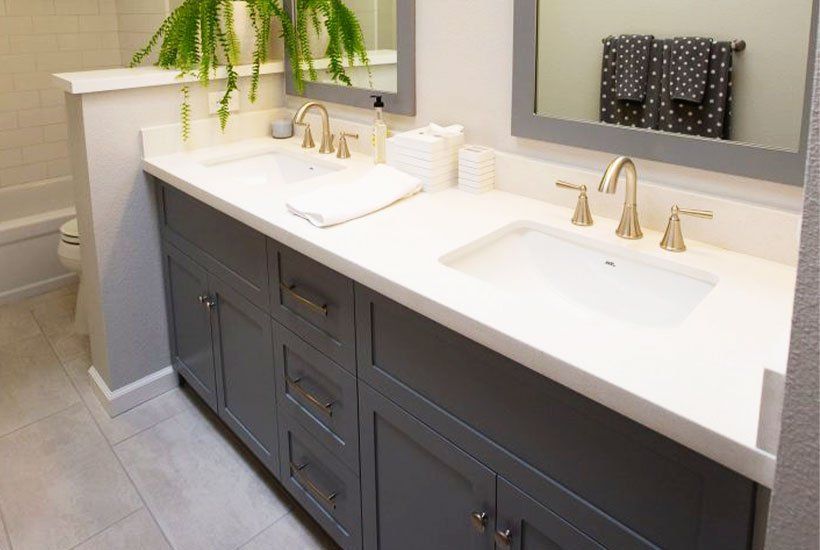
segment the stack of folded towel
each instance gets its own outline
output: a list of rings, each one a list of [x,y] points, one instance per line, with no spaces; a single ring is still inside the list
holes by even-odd
[[[733,52],[730,42],[716,42],[709,38],[695,37],[677,37],[673,39],[658,39],[650,35],[623,35],[605,39],[602,66],[600,122],[722,139],[730,139]]]
[[[375,166],[361,178],[350,183],[341,183],[327,186],[291,199],[286,204],[288,210],[293,214],[306,219],[314,225],[320,227],[335,225],[361,217],[386,207],[421,190],[421,183],[419,179],[386,165],[381,164]]]
[[[490,148],[474,145],[464,146],[459,150],[458,179],[458,189],[473,193],[481,193],[492,189],[495,181],[495,158],[494,151]]]
[[[431,123],[429,126],[406,132],[397,134],[387,140],[387,164],[420,178],[425,191],[432,192],[453,186],[457,179],[457,151],[464,142],[463,126],[459,125],[443,127]]]

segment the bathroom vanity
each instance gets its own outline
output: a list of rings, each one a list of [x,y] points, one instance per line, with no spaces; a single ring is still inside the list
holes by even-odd
[[[250,183],[222,187],[181,163],[182,154],[146,161],[146,170],[156,176],[172,353],[176,371],[343,548],[738,548],[752,547],[756,510],[765,498],[757,481],[766,476],[762,451],[747,449],[741,463],[722,464],[682,443],[656,403],[632,397],[644,414],[624,415],[602,404],[591,377],[574,388],[558,380],[574,366],[544,353],[527,366],[478,342],[483,333],[451,329],[425,315],[428,299],[398,296],[404,305],[380,292],[367,272],[383,270],[392,258],[348,258],[356,267],[330,260],[329,243],[348,231],[346,246],[381,246],[366,227],[385,212],[371,216],[366,222],[323,231],[285,213],[278,197],[261,204]],[[739,459],[738,445],[716,446],[701,429],[702,448]],[[550,315],[571,324],[572,311],[538,310],[547,331]],[[423,195],[408,201],[435,213],[438,195]],[[500,298],[485,287],[484,307],[497,316]],[[314,236],[313,243],[288,231],[287,224]],[[651,429],[650,416],[667,423],[668,430]],[[679,417],[680,432],[693,433],[692,424]],[[621,350],[612,349],[612,361],[623,369]],[[444,257],[435,267],[456,272]],[[394,247],[409,246],[398,231]],[[479,200],[453,191],[454,200]],[[595,331],[607,325],[587,317]],[[613,401],[629,403],[623,396],[610,391]],[[316,181],[341,176],[330,171]],[[661,332],[652,335],[656,344],[664,342]],[[401,204],[390,213],[401,220]]]

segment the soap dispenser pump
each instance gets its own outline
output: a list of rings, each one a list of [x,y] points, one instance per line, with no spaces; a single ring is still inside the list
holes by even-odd
[[[374,162],[377,164],[386,163],[386,142],[388,130],[387,125],[383,119],[383,111],[384,105],[381,95],[371,95],[374,100],[375,118],[373,128],[372,143],[374,151]]]

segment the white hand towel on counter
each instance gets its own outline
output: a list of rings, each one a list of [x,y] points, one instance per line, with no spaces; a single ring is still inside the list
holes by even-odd
[[[410,196],[420,191],[422,186],[421,181],[417,178],[384,164],[378,164],[358,180],[351,183],[326,186],[293,198],[288,201],[286,206],[291,213],[306,219],[315,226],[322,227],[334,225],[367,215],[390,205],[397,201]]]

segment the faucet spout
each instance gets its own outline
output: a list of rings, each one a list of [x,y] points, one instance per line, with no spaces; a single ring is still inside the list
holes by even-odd
[[[322,104],[314,101],[309,101],[301,106],[294,115],[293,119],[295,124],[303,123],[303,120],[310,109],[314,108],[318,110],[321,118],[322,126],[322,134],[319,152],[325,154],[334,152],[333,139],[332,133],[330,127],[329,118],[327,110]]]
[[[624,169],[626,173],[626,192],[621,219],[616,232],[619,237],[630,239],[639,239],[643,236],[638,219],[637,208],[637,171],[634,163],[629,157],[619,156],[608,165],[598,187],[598,191],[612,194],[616,192],[620,175]]]

